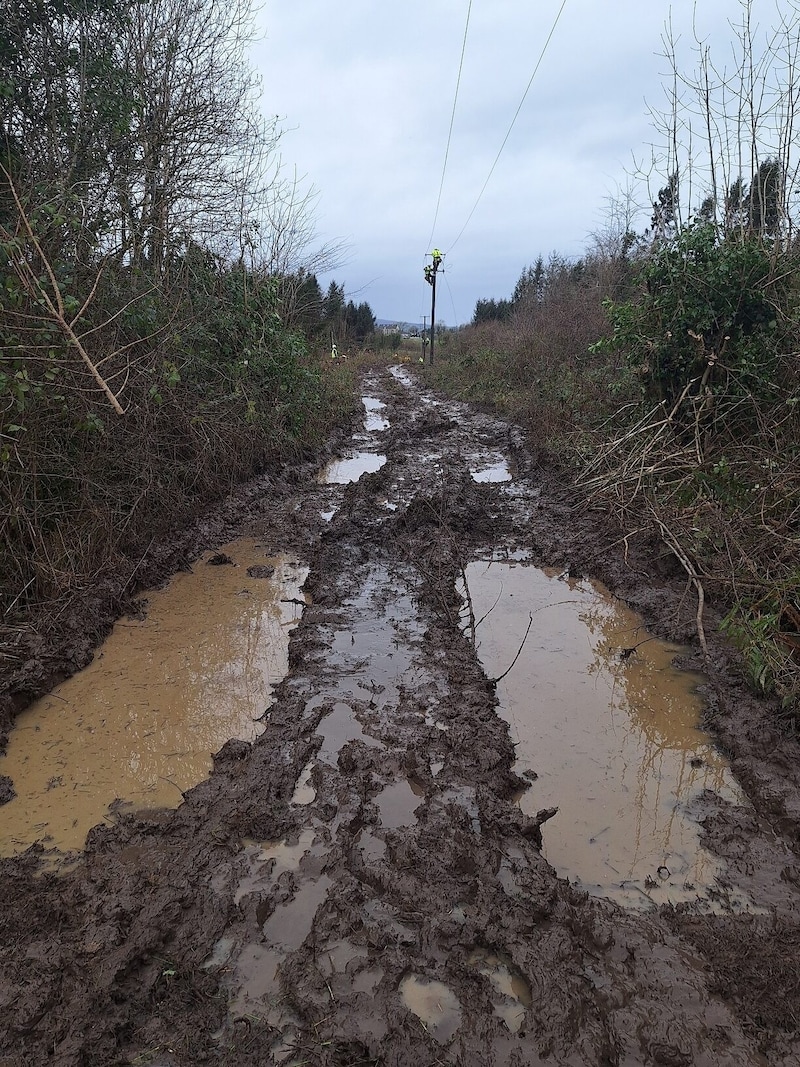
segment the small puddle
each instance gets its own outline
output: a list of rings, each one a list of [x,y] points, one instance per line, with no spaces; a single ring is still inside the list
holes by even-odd
[[[365,968],[354,976],[352,980],[352,987],[355,992],[360,992],[372,996],[383,977],[384,971],[379,968]]]
[[[528,815],[555,805],[560,812],[543,827],[544,855],[560,874],[578,882],[589,892],[612,897],[630,906],[697,900],[714,887],[720,865],[699,843],[699,828],[688,808],[704,788],[736,804],[745,802],[725,760],[698,726],[703,704],[695,689],[703,677],[674,669],[670,663],[680,648],[651,638],[638,617],[597,583],[561,581],[533,567],[510,563],[480,562],[467,567],[467,578],[476,619],[479,655],[489,677],[500,677],[523,647],[508,676],[498,682],[499,712],[509,722],[517,750],[516,772],[534,771],[538,778],[521,796],[521,806]],[[626,657],[622,651],[636,646],[636,651]]]
[[[345,703],[337,702],[331,712],[322,720],[315,732],[323,737],[323,742],[317,756],[320,761],[336,765],[341,748],[351,740],[359,740],[372,747],[382,747],[380,742],[366,734],[357,720],[351,707]]]
[[[324,977],[330,977],[338,973],[344,973],[349,963],[355,959],[364,959],[363,951],[346,939],[332,941],[323,947],[318,947],[316,955],[318,968]]]
[[[316,790],[311,782],[311,778],[315,761],[311,760],[304,767],[297,781],[291,801],[292,805],[306,806],[314,802],[316,798]]]
[[[386,456],[366,451],[358,451],[349,457],[333,460],[318,474],[318,482],[322,484],[348,484],[359,480],[362,475],[375,472],[382,468],[386,462]]]
[[[420,792],[407,781],[402,780],[386,786],[375,798],[375,802],[379,810],[381,823],[384,828],[392,829],[410,826],[417,822],[413,812],[420,805],[420,798],[424,791]]]
[[[238,904],[247,896],[265,887],[285,872],[298,870],[306,856],[310,856],[318,865],[323,852],[320,846],[314,848],[315,831],[311,828],[307,828],[302,831],[297,842],[290,845],[286,840],[247,845],[243,852],[248,868],[247,872],[241,877],[234,895],[234,903]]]
[[[289,871],[293,872],[295,889],[291,898],[278,904],[268,916],[269,897],[262,895],[255,916],[261,927],[265,943],[246,945],[235,959],[231,950],[226,956],[231,994],[231,1014],[264,1014],[270,1024],[277,1027],[286,1023],[286,1013],[281,1004],[277,971],[287,954],[299,948],[311,932],[315,915],[328,896],[333,880],[320,872],[326,861],[324,845],[314,843],[315,832],[307,827],[294,845],[285,840],[246,848],[245,855],[250,870],[240,879],[234,898],[236,905],[252,894],[266,892],[280,876]],[[220,955],[215,951],[206,967]]]
[[[512,475],[505,457],[498,453],[481,457],[473,457],[470,464],[470,473],[473,480],[477,483],[499,483],[511,481]]]
[[[389,426],[389,420],[379,413],[387,406],[377,398],[369,396],[363,396],[361,399],[366,411],[364,422],[364,429],[369,432],[376,431],[380,432],[386,430]]]
[[[493,1003],[496,1012],[514,1034],[519,1030],[524,1020],[526,1009],[532,1005],[532,995],[530,985],[508,957],[500,953],[495,953],[483,948],[477,948],[468,956],[467,963],[489,979],[497,995]]]
[[[435,718],[431,709],[429,707],[424,714],[424,722],[429,727],[437,729],[441,732],[445,733],[449,729],[448,725]]]
[[[394,365],[389,368],[391,374],[397,381],[402,383],[404,386],[409,387],[413,386],[413,379],[405,368],[399,365]]]
[[[414,683],[417,673],[413,660],[412,642],[422,636],[423,630],[411,597],[399,590],[384,568],[376,567],[369,573],[359,594],[347,601],[346,610],[353,621],[347,628],[332,633],[329,664],[336,667],[342,679],[348,678],[355,684],[354,695],[367,700],[374,709],[379,710],[389,704],[397,704],[401,689]]]
[[[476,834],[480,834],[481,830],[478,805],[474,787],[465,786],[463,787],[453,787],[445,789],[439,796],[434,798],[432,802],[433,806],[440,805],[444,807],[450,804],[454,804],[464,809],[470,818],[472,831]]]
[[[378,862],[384,857],[386,850],[386,846],[385,842],[366,831],[362,831],[359,836],[358,846],[364,855],[364,859],[373,862]]]
[[[461,1023],[461,1006],[455,994],[445,985],[439,981],[429,980],[411,974],[402,979],[399,989],[406,1007],[422,1021],[426,1028],[437,1041],[443,1044],[449,1041],[457,1031]]]
[[[322,875],[316,879],[302,883],[291,900],[278,906],[269,918],[263,923],[262,930],[267,941],[285,953],[298,949],[310,932],[318,908],[325,900],[332,882],[329,877]]]
[[[62,850],[81,849],[88,829],[101,821],[116,798],[140,808],[178,807],[183,792],[209,776],[212,756],[230,737],[252,741],[264,728],[258,721],[272,702],[272,689],[287,673],[289,632],[299,622],[306,569],[284,555],[269,558],[254,540],[241,540],[220,549],[237,564],[210,566],[203,557],[190,572],[176,575],[166,588],[149,592],[146,619],[120,619],[90,665],[18,716],[0,771],[13,779],[18,796],[0,809],[0,855],[16,854],[38,840]],[[269,577],[251,577],[247,568],[258,568]]]
[[[357,1031],[379,1041],[385,1036],[387,1029],[386,1023],[375,1011],[375,1006],[372,999],[384,975],[382,968],[370,965],[368,948],[362,948],[345,939],[315,946],[315,959],[317,970],[325,978],[332,1002],[340,996],[350,997],[354,994],[360,994],[355,1010],[348,1008],[350,1032]],[[296,1067],[309,1062],[301,1058],[296,1061]]]
[[[202,968],[206,970],[215,970],[225,966],[228,962],[232,955],[236,946],[236,942],[234,938],[230,937],[222,937],[216,943],[209,958],[202,964]]]
[[[255,1014],[257,1011],[264,1012],[270,1024],[276,1026],[282,1019],[277,974],[278,967],[285,957],[283,953],[262,944],[250,944],[245,947],[235,961],[235,976],[238,987],[230,1002],[229,1011],[232,1016]]]

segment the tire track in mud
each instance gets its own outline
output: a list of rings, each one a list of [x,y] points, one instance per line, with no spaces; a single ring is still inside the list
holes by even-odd
[[[588,1064],[741,1065],[797,1062],[788,1046],[768,1060],[733,1008],[711,992],[710,969],[674,923],[653,914],[630,913],[571,889],[540,856],[540,819],[524,817],[512,799],[526,784],[513,773],[514,749],[474,649],[461,632],[456,582],[477,549],[529,547],[539,534],[538,487],[517,430],[458,405],[426,401],[409,375],[371,376],[364,389],[385,403],[390,428],[355,436],[354,448],[380,448],[388,462],[349,485],[305,485],[253,529],[276,540],[300,526],[310,555],[309,606],[290,643],[290,670],[255,745],[230,741],[216,758],[213,777],[190,792],[177,812],[121,815],[117,826],[92,831],[85,856],[71,874],[34,877],[32,859],[4,862],[4,978],[0,983],[0,1064],[259,1064]],[[477,457],[497,452],[517,467],[512,495],[470,477]]]
[[[324,1057],[326,1047],[342,1045],[347,1055],[393,1062],[538,1062],[550,1053],[562,1062],[616,1062],[620,1053],[676,1062],[702,1048],[709,1063],[748,1062],[747,1043],[724,1051],[710,1035],[727,1013],[711,1002],[681,949],[662,931],[658,951],[649,945],[654,933],[631,921],[620,960],[599,970],[597,987],[629,988],[630,1001],[615,1021],[586,984],[590,959],[617,939],[601,908],[579,907],[538,855],[539,827],[520,816],[509,800],[522,783],[511,774],[513,755],[504,726],[494,712],[494,696],[458,626],[455,580],[470,549],[509,532],[494,490],[473,483],[465,458],[496,442],[497,426],[487,419],[488,442],[448,415],[423,407],[386,443],[387,465],[341,492],[343,501],[326,532],[310,586],[315,606],[304,623],[317,631],[310,655],[286,685],[304,698],[303,715],[323,742],[312,777],[317,796],[301,818],[313,847],[298,866],[248,894],[249,916],[227,939],[238,946],[226,961],[234,1014],[251,1015],[282,1032],[272,1051]],[[281,953],[281,927],[298,923],[304,943]],[[564,957],[564,917],[578,929]],[[663,1011],[665,982],[671,987],[670,1006]],[[267,848],[260,859],[267,868],[275,862]],[[660,976],[650,973],[658,955]]]

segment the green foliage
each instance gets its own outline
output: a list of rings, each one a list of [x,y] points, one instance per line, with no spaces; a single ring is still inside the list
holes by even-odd
[[[446,336],[430,375],[437,384],[463,398],[493,403],[507,414],[525,423],[539,445],[566,456],[573,447],[567,440],[608,417],[618,405],[638,396],[640,389],[625,361],[615,350],[590,352],[588,346],[605,324],[601,298],[617,276],[597,260],[587,256],[576,264],[554,254],[545,265],[541,257],[521,274],[512,300],[504,300],[500,318],[491,317],[498,301],[479,301],[478,309],[488,306],[489,318]]]
[[[710,360],[717,361],[716,382],[728,371],[727,387],[750,393],[769,392],[776,382],[776,358],[785,348],[792,293],[785,262],[777,270],[771,248],[755,236],[719,238],[714,224],[700,219],[684,229],[673,241],[656,247],[641,269],[639,299],[606,305],[613,328],[612,337],[600,343],[599,348],[623,350],[640,373],[649,391],[672,402],[692,379],[702,375]]]
[[[376,321],[369,304],[365,301],[356,306],[353,301],[349,301],[345,313],[345,335],[357,343],[362,345],[375,333]]]
[[[793,657],[800,648],[800,635],[795,624],[793,630],[787,632],[787,602],[800,586],[800,571],[795,569],[784,585],[788,587],[782,597],[779,589],[773,590],[770,596],[760,600],[737,600],[721,623],[721,628],[741,651],[749,682],[756,691],[767,695],[778,694],[785,708],[790,708],[800,700],[800,678]]]
[[[543,258],[540,254],[533,266],[529,266],[523,270],[516,284],[510,303],[515,307],[519,307],[525,302],[539,303],[543,299],[546,277],[546,273]],[[477,321],[476,317],[473,322]]]
[[[482,323],[493,321],[507,321],[511,316],[513,308],[512,301],[505,299],[497,300],[493,299],[479,299],[476,304],[471,325],[478,325]]]

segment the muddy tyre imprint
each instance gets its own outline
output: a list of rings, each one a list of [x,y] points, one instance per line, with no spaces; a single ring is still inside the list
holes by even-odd
[[[307,480],[277,506],[254,507],[249,531],[279,550],[302,541],[311,571],[306,587],[311,602],[290,642],[290,669],[255,743],[229,742],[215,758],[213,774],[176,811],[119,815],[118,825],[92,830],[84,857],[67,873],[35,875],[35,856],[3,861],[0,1063],[7,1064],[384,1064],[792,1064],[800,1053],[788,1021],[792,968],[784,966],[782,1007],[762,994],[751,1009],[770,951],[797,938],[796,883],[789,876],[796,783],[787,778],[768,833],[759,788],[768,764],[763,749],[748,763],[745,738],[733,766],[759,768],[740,777],[755,806],[745,810],[707,799],[708,842],[728,863],[728,876],[772,915],[708,916],[687,910],[635,913],[572,889],[540,855],[542,826],[550,811],[525,815],[515,800],[528,783],[515,774],[515,751],[474,647],[463,632],[458,582],[468,561],[497,547],[527,551],[536,563],[568,563],[632,593],[643,581],[598,547],[616,536],[569,513],[567,500],[525,452],[522,434],[498,420],[425,396],[407,373],[374,375],[365,385],[373,418],[357,430],[352,450],[387,459],[355,482]],[[636,605],[664,615],[679,603],[680,590],[663,582]],[[735,965],[742,940],[753,951],[749,971]],[[728,715],[724,686],[719,685],[710,708]],[[514,475],[511,493],[502,492],[502,468],[497,455]],[[686,639],[689,626],[678,613],[671,636]],[[742,858],[748,850],[758,857],[758,874]]]

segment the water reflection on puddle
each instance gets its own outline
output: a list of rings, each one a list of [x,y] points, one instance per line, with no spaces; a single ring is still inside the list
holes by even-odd
[[[292,805],[305,806],[310,805],[316,798],[316,790],[312,783],[312,774],[315,761],[311,759],[304,767],[297,781],[291,801]]]
[[[88,829],[102,820],[110,804],[118,797],[138,807],[177,807],[183,791],[209,776],[212,755],[230,738],[253,740],[263,727],[256,722],[272,701],[272,689],[287,672],[289,632],[300,619],[300,590],[308,571],[285,557],[270,557],[251,539],[222,547],[237,565],[213,566],[198,560],[192,573],[177,574],[165,589],[149,593],[145,620],[121,619],[90,665],[18,716],[0,772],[12,776],[18,796],[0,809],[0,854],[14,854],[38,839],[64,850],[82,847]],[[269,564],[276,568],[272,578],[249,577],[247,567]]]
[[[492,454],[473,458],[470,462],[470,473],[473,480],[477,483],[499,483],[511,481],[512,477],[507,460],[501,454]]]
[[[438,981],[430,981],[412,974],[407,976],[401,981],[399,989],[406,1007],[420,1019],[435,1039],[441,1043],[446,1043],[453,1037],[461,1022],[461,1006],[455,994],[445,985]]]
[[[402,687],[411,684],[416,679],[412,643],[420,638],[423,632],[412,599],[395,585],[384,567],[371,568],[359,594],[346,602],[348,612],[355,620],[346,629],[334,632],[330,639],[329,663],[337,669],[341,690],[368,701],[375,710],[397,703]]]
[[[595,583],[562,581],[528,565],[480,562],[469,565],[467,575],[475,619],[484,617],[477,630],[479,656],[490,678],[503,674],[517,654],[532,616],[531,628],[514,668],[498,685],[499,711],[510,724],[517,755],[517,773],[533,770],[539,777],[521,797],[522,809],[531,814],[544,807],[559,806],[559,814],[544,826],[544,854],[561,875],[580,882],[586,890],[633,905],[694,900],[714,886],[718,862],[699,845],[699,828],[687,809],[703,788],[713,790],[730,802],[743,803],[743,797],[725,761],[698,726],[703,704],[694,689],[703,678],[673,669],[670,662],[679,649],[650,638],[637,616]],[[619,653],[636,645],[640,646],[627,658]]]
[[[315,846],[315,831],[311,828],[306,828],[301,833],[296,843],[290,844],[287,840],[267,842],[260,844],[247,844],[242,854],[247,869],[240,879],[234,897],[234,903],[238,904],[247,896],[273,881],[285,871],[293,871],[311,866],[318,866],[319,860],[323,853],[321,846]]]
[[[407,370],[400,365],[392,365],[389,369],[392,376],[399,382],[400,382],[407,387],[411,387],[413,384],[413,379]]]
[[[369,396],[363,396],[362,400],[366,413],[364,421],[364,429],[369,432],[374,431],[385,431],[389,426],[389,420],[380,414],[381,410],[385,409],[386,405],[377,398]]]
[[[294,843],[287,840],[247,844],[242,854],[243,866],[233,900],[241,907],[254,898],[256,903],[255,914],[263,939],[262,943],[246,945],[237,954],[234,947],[225,953],[227,981],[231,998],[230,1010],[233,1015],[246,1014],[266,1018],[271,1025],[280,1028],[292,1021],[281,1001],[277,970],[288,954],[298,949],[309,935],[317,912],[327,899],[333,881],[322,872],[327,856],[324,844],[316,839],[315,831],[307,826]],[[289,871],[293,878],[283,886],[292,895],[274,904],[271,892],[277,882]],[[220,953],[216,950],[205,966],[211,968]]]
[[[341,748],[351,740],[358,740],[372,747],[381,747],[381,743],[364,732],[351,707],[345,703],[339,702],[333,705],[332,711],[323,718],[316,731],[323,739],[318,755],[319,761],[335,765]]]
[[[375,798],[375,802],[378,807],[382,826],[386,828],[399,828],[413,825],[416,821],[414,810],[420,805],[420,799],[425,793],[416,782],[402,780],[386,786]]]
[[[363,474],[375,472],[382,468],[386,462],[386,456],[366,451],[360,451],[349,457],[331,461],[318,475],[319,484],[346,484],[357,481]]]
[[[510,959],[501,953],[495,953],[485,948],[475,948],[467,959],[467,965],[475,968],[489,980],[494,989],[493,1005],[496,1012],[512,1032],[516,1033],[520,1028],[524,1020],[526,1009],[532,1005],[532,994],[530,985]]]

